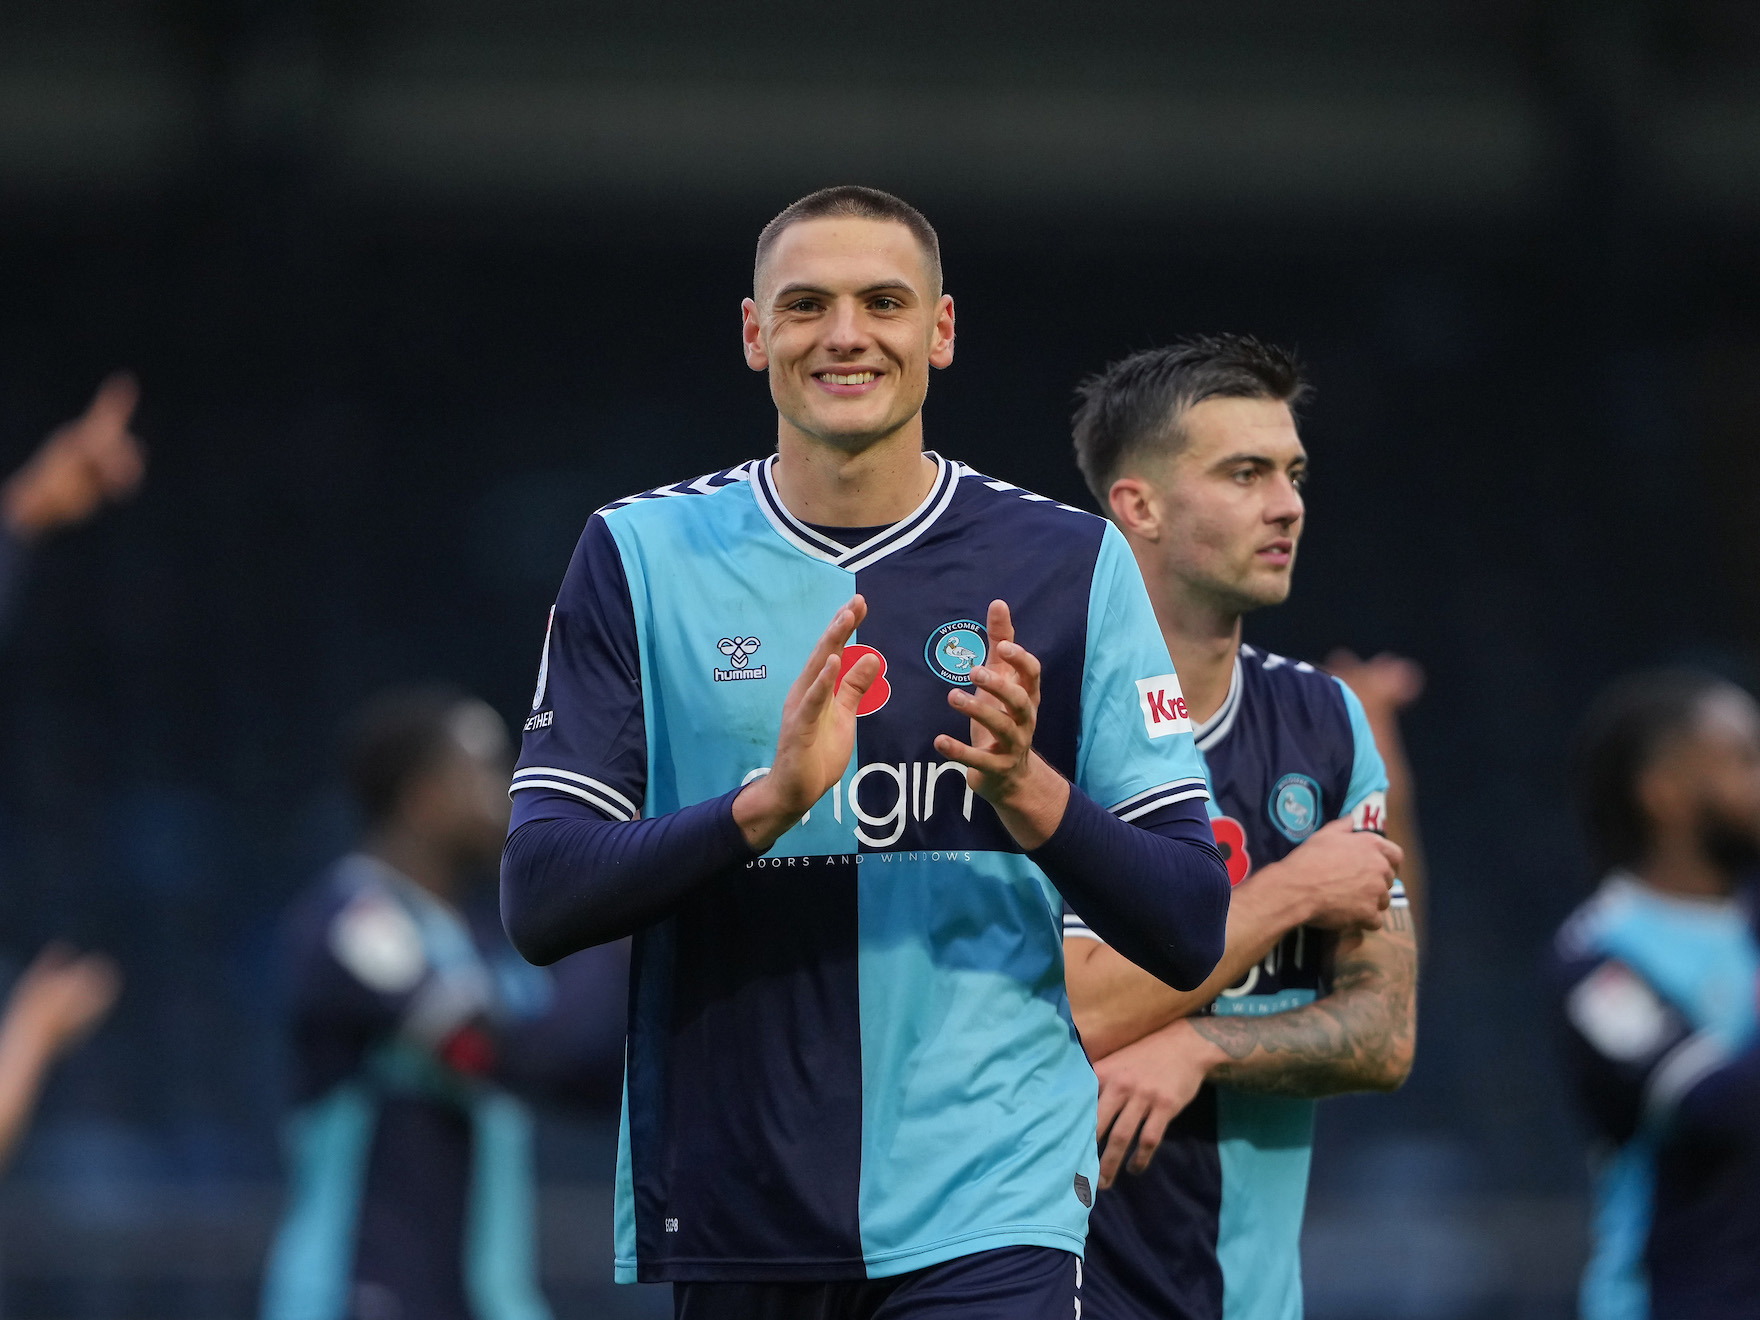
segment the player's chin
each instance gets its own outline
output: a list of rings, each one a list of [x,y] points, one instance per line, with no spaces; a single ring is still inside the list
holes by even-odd
[[[894,433],[907,418],[897,418],[889,408],[819,409],[810,432],[826,444],[848,452],[857,452]]]
[[[1293,584],[1293,565],[1274,569],[1263,568],[1252,574],[1244,585],[1243,595],[1258,609],[1284,603],[1290,594]]]

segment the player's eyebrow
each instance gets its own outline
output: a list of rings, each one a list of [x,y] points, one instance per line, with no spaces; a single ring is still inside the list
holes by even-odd
[[[1214,466],[1221,468],[1247,462],[1259,468],[1273,468],[1278,465],[1276,460],[1265,455],[1244,451],[1240,451],[1218,460]],[[1288,461],[1288,466],[1296,466],[1307,467],[1309,457],[1304,453],[1295,456]]]
[[[916,291],[910,283],[902,279],[882,281],[856,290],[856,296],[865,297],[887,292],[901,291],[916,297]],[[804,282],[795,282],[778,289],[773,297],[778,301],[801,294],[814,294],[827,297],[835,296],[832,291]]]

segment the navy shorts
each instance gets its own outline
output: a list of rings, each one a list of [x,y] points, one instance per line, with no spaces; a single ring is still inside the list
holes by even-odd
[[[1074,1253],[1047,1247],[1017,1246],[981,1252],[890,1278],[816,1283],[674,1283],[674,1320],[1080,1320],[1081,1263]]]

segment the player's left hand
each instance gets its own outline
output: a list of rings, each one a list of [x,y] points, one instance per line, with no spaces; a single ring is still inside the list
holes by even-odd
[[[1097,1137],[1104,1142],[1100,1164],[1100,1187],[1109,1188],[1123,1167],[1133,1174],[1145,1171],[1162,1141],[1169,1123],[1192,1101],[1207,1076],[1207,1045],[1184,1019],[1101,1058],[1093,1065],[1100,1083]]]
[[[1068,782],[1032,751],[1040,693],[1041,665],[1037,658],[1016,642],[1008,604],[997,599],[989,605],[986,624],[991,649],[985,663],[971,669],[972,691],[956,688],[948,696],[950,706],[971,718],[971,742],[963,743],[949,735],[938,735],[934,744],[940,755],[968,767],[966,779],[973,790],[993,805],[1016,841],[1029,850],[1042,845],[1057,828],[1068,800]]]

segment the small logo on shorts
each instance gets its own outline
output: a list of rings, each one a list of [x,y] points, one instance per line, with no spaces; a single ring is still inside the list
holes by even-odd
[[[1090,1182],[1084,1175],[1077,1174],[1074,1179],[1074,1191],[1081,1204],[1086,1208],[1092,1208],[1092,1194]]]
[[[966,685],[971,683],[970,673],[973,668],[984,663],[988,653],[988,639],[983,625],[971,620],[955,620],[941,625],[931,633],[925,647],[925,659],[932,672],[949,684]]]
[[[1294,773],[1284,775],[1273,788],[1268,803],[1269,813],[1277,829],[1293,842],[1300,843],[1315,831],[1319,824],[1321,795],[1318,784],[1305,774]]]
[[[715,681],[760,680],[767,676],[766,666],[749,667],[750,657],[762,646],[761,640],[755,636],[741,637],[736,636],[721,638],[717,645],[721,654],[727,657],[732,665],[731,669],[714,668]]]

